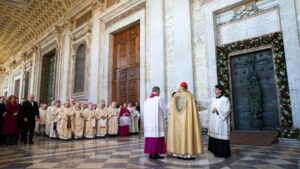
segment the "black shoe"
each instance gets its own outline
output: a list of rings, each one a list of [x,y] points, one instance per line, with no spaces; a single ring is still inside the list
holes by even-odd
[[[28,143],[30,144],[34,144],[34,142],[32,141],[30,142]]]
[[[185,160],[195,160],[195,157],[191,157],[189,158],[182,158]]]
[[[185,159],[183,157],[179,156],[177,156],[177,158],[183,160],[181,159]]]
[[[150,160],[151,159],[155,159],[155,156],[153,155],[149,155]]]
[[[164,157],[159,155],[155,155],[155,158],[158,159],[164,159]]]

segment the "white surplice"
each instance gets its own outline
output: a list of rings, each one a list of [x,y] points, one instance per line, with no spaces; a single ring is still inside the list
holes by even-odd
[[[166,114],[168,110],[166,105],[163,100],[160,97],[156,96],[155,97],[149,98],[145,101],[144,106],[144,137],[150,137],[154,138],[163,137],[165,136],[164,127],[164,114]]]
[[[215,98],[211,99],[211,108],[209,114],[209,129],[208,133],[210,137],[217,138],[215,139],[229,140],[230,128],[230,114],[229,116],[230,110],[230,105],[228,97],[222,96],[219,98]],[[214,113],[211,111],[215,108],[217,109],[218,113]]]

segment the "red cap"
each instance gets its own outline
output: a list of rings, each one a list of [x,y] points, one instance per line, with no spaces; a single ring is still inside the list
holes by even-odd
[[[185,82],[182,82],[181,81],[180,86],[183,87],[187,88],[188,86],[189,85]]]

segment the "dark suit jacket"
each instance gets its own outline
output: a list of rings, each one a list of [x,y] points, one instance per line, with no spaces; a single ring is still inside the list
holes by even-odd
[[[34,125],[35,123],[35,117],[39,118],[39,110],[38,103],[34,101],[33,102],[33,106],[31,102],[27,100],[28,101],[24,101],[21,108],[21,113],[20,118],[21,116],[21,121],[25,122],[24,121],[24,118],[27,118],[29,123]]]
[[[2,126],[2,124],[4,120],[3,113],[6,112],[5,105],[5,103],[0,103],[0,129]]]

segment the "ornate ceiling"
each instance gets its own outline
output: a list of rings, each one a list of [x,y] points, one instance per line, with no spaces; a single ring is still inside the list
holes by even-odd
[[[68,11],[72,8],[78,3],[83,0],[0,0],[0,64],[5,62],[10,57],[12,57],[19,51],[28,43],[35,39],[41,35],[51,26],[56,22]]]

